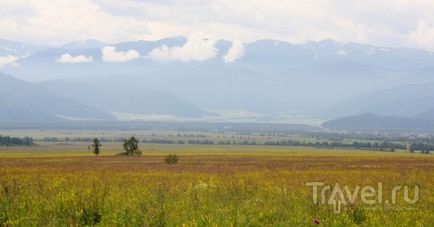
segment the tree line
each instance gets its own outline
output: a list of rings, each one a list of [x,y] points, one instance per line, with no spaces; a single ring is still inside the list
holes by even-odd
[[[203,145],[244,145],[253,146],[257,145],[268,146],[296,146],[305,147],[328,148],[332,149],[335,148],[341,148],[362,149],[369,150],[388,151],[393,152],[398,149],[401,150],[407,150],[411,152],[419,151],[422,153],[428,154],[434,151],[434,145],[429,144],[425,143],[412,143],[407,146],[406,143],[390,142],[386,141],[382,142],[366,142],[354,141],[350,143],[341,142],[333,141],[318,141],[314,142],[310,141],[286,140],[274,141],[269,140],[264,142],[256,142],[256,140],[229,141],[216,141],[205,139],[207,140],[180,140],[176,141],[168,139],[154,139],[146,140],[146,139],[141,141],[143,143],[166,144],[180,144]]]
[[[426,154],[430,154],[433,150],[434,152],[434,145],[427,144],[421,143],[412,143],[411,145],[410,143],[409,150],[412,154],[413,153],[417,150],[421,152],[419,153]]]
[[[392,151],[396,149],[407,149],[407,146],[401,143],[385,142],[361,142],[355,141],[351,143],[322,141],[318,141],[314,142],[310,141],[286,140],[272,141],[273,140],[263,141],[250,140],[232,141],[215,141],[207,139],[205,140],[178,140],[178,141],[167,139],[152,139],[146,140],[146,139],[141,141],[143,143],[166,144],[188,144],[211,145],[247,145],[252,146],[256,145],[275,146],[302,146],[324,148],[347,148],[362,149]],[[416,151],[419,147],[415,147]]]
[[[34,144],[33,141],[34,140],[30,137],[26,137],[22,138],[17,137],[3,136],[0,135],[0,146],[30,146]]]

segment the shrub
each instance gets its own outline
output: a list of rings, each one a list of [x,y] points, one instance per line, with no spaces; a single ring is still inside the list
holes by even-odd
[[[179,157],[175,154],[168,154],[170,155],[166,156],[165,161],[166,164],[170,165],[174,165],[178,163]]]

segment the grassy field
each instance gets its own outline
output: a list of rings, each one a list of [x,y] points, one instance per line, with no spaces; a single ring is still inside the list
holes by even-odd
[[[141,145],[142,157],[119,157],[113,156],[123,150],[120,144],[104,144],[102,156],[96,157],[87,149],[88,143],[46,144],[29,147],[0,147],[0,223],[9,226],[81,226],[92,225],[115,226],[333,226],[431,226],[434,222],[434,157],[418,154],[326,149],[246,146]],[[383,203],[367,204],[360,196],[353,202],[342,205],[340,211],[336,213],[336,207],[327,203],[332,191],[325,192],[327,199],[325,203],[314,203],[312,187],[306,186],[307,182],[322,182],[333,187],[337,183],[342,187],[372,186],[376,188],[380,182],[383,189]],[[402,192],[398,192],[395,204],[384,202],[395,185],[409,186],[411,198],[416,186],[420,187],[418,200],[415,204],[404,201]],[[180,157],[179,164],[170,166],[164,163],[164,156],[174,152]]]

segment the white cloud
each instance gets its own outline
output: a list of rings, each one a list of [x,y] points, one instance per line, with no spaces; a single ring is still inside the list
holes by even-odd
[[[117,16],[105,11],[93,0],[12,0],[14,1],[0,0],[0,37],[34,43],[53,44],[58,44],[67,42],[94,38],[104,41],[120,41],[126,39],[137,39],[141,36],[149,34],[148,24],[147,20],[135,18],[127,16]]]
[[[181,1],[165,0],[160,1],[154,0],[145,1],[141,0],[16,0],[12,1],[0,0],[0,37],[22,41],[52,44],[94,38],[102,41],[111,42],[144,39],[155,39],[180,35],[186,36],[198,32],[211,34],[218,39],[238,40],[242,42],[250,42],[258,39],[269,38],[298,43],[302,43],[308,40],[334,39],[339,41],[372,43],[381,46],[405,46],[432,49],[432,31],[434,24],[434,2],[430,0],[308,0],[301,1],[293,0],[282,1],[278,0],[185,0]]]
[[[6,56],[0,56],[0,67],[1,67],[11,64],[11,65],[15,64],[16,66],[16,63],[15,63],[18,59],[18,58],[12,55],[8,55]]]
[[[56,62],[69,64],[82,63],[88,63],[93,62],[93,57],[91,56],[87,56],[83,55],[73,56],[67,53],[66,54],[62,54],[57,60],[56,58]]]
[[[415,42],[418,47],[427,49],[434,50],[434,26],[430,26],[427,22],[423,21],[419,21],[416,30],[412,32],[411,37],[414,43]]]
[[[216,40],[213,38],[204,38],[204,36],[196,34],[191,36],[188,40],[183,46],[169,47],[165,45],[158,47],[154,49],[148,54],[149,58],[155,61],[179,61],[183,62],[198,61],[205,61],[213,58],[217,56],[218,50],[215,46]]]
[[[243,57],[244,55],[245,50],[244,46],[241,42],[237,41],[234,41],[231,47],[226,55],[224,56],[223,57],[224,62],[229,63],[233,62]]]
[[[134,50],[129,50],[125,52],[123,51],[116,51],[116,47],[112,46],[107,46],[102,49],[102,55],[103,61],[108,62],[125,62],[134,60],[140,58],[140,55],[138,51]]]

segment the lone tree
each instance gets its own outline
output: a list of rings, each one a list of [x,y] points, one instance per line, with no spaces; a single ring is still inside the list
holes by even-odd
[[[129,138],[129,139],[124,141],[123,146],[125,150],[125,155],[128,156],[139,156],[141,155],[141,151],[139,151],[139,149],[138,145],[139,141],[134,137]]]
[[[91,146],[94,154],[98,156],[100,154],[101,150],[100,148],[102,145],[98,139],[99,138],[95,138],[94,140],[93,138],[93,142]]]

